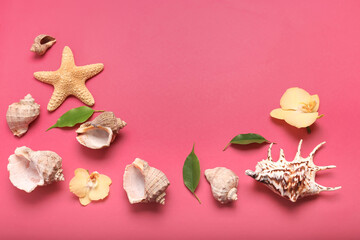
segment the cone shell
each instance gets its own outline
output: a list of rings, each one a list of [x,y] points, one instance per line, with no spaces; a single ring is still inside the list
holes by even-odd
[[[23,190],[29,193],[33,191],[37,186],[41,186],[49,184],[53,182],[59,181],[63,181],[64,177],[62,171],[62,158],[54,152],[50,151],[34,151],[27,147],[23,146],[23,147],[16,148],[15,153],[9,157],[9,162],[7,168],[10,174],[10,180],[13,185],[19,189]]]
[[[161,204],[165,204],[165,192],[170,183],[165,174],[161,171],[155,168],[149,166],[147,162],[138,158],[131,164],[126,166],[125,171],[123,178],[123,185],[124,189],[127,193],[128,199],[131,204],[143,202],[147,203],[150,202],[156,202]]]
[[[237,197],[238,177],[233,171],[224,167],[217,167],[213,169],[209,169],[205,170],[205,176],[209,183],[210,183],[213,196],[216,200],[223,204],[229,203],[229,202],[237,200]]]
[[[299,144],[297,153],[293,161],[291,162],[286,161],[284,153],[282,149],[280,149],[280,156],[278,161],[274,162],[271,155],[271,149],[273,144],[270,145],[268,152],[268,158],[257,163],[255,171],[246,170],[245,174],[264,184],[277,194],[288,199],[293,202],[295,202],[300,198],[311,195],[316,195],[323,191],[332,191],[342,188],[340,187],[325,187],[320,185],[315,182],[315,176],[318,171],[336,167],[332,165],[328,166],[316,166],[313,161],[314,154],[325,142],[321,143],[315,147],[308,157],[304,158],[300,156],[302,139]]]
[[[40,105],[36,103],[30,94],[28,94],[17,103],[14,103],[9,106],[6,115],[7,122],[10,129],[14,135],[20,137],[24,135],[27,131],[30,123],[34,121],[38,117],[40,113]]]
[[[48,35],[43,34],[39,34],[34,40],[34,42],[32,46],[31,47],[30,51],[34,52],[38,55],[44,55],[49,48],[56,43],[56,39]]]
[[[105,147],[109,147],[116,137],[120,129],[126,126],[126,122],[122,121],[120,118],[116,118],[113,112],[104,112],[97,117],[92,121],[82,124],[76,131],[78,134],[77,139],[79,143],[89,148],[94,149],[100,149]]]

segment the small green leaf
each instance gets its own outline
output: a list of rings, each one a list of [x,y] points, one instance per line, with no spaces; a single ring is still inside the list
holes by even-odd
[[[245,145],[253,143],[259,143],[270,142],[260,135],[252,133],[247,133],[249,134],[240,134],[234,137],[226,146],[223,150],[224,152],[230,144],[238,144]]]
[[[60,127],[72,127],[79,123],[82,123],[89,119],[95,111],[95,110],[86,106],[82,106],[80,107],[71,109],[65,113],[59,118],[55,124],[46,130],[47,131],[53,128]]]
[[[195,191],[199,183],[200,177],[200,166],[199,161],[197,157],[194,152],[194,148],[195,144],[194,144],[191,152],[186,159],[183,166],[183,180],[186,187],[192,192],[195,197],[199,202],[201,205],[201,202],[197,196],[196,197]]]

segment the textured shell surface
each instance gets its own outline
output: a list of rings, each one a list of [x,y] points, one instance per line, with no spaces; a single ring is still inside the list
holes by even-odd
[[[19,189],[23,190],[29,193],[33,191],[37,186],[41,186],[49,184],[53,182],[59,181],[63,181],[64,177],[62,171],[62,159],[59,155],[54,152],[50,151],[34,151],[27,147],[23,146],[23,147],[16,148],[15,153],[9,157],[9,162],[7,168],[10,174],[10,180],[13,185]]]
[[[81,125],[75,132],[79,134],[76,138],[80,144],[92,149],[100,149],[105,147],[109,147],[110,145],[115,139],[120,129],[126,126],[126,122],[122,121],[120,118],[116,118],[113,112],[104,112],[98,116],[92,121],[87,122]]]
[[[46,53],[46,52],[51,46],[55,44],[56,40],[55,38],[45,34],[41,34],[36,37],[35,36],[34,42],[31,47],[30,51],[34,52],[38,55],[42,55]]]
[[[16,103],[9,105],[6,115],[7,122],[10,129],[14,135],[20,137],[24,135],[27,131],[30,123],[34,121],[40,114],[40,105],[36,103],[30,94],[28,94],[22,99]]]
[[[237,200],[237,197],[238,177],[233,171],[224,167],[217,167],[213,169],[209,169],[205,170],[205,176],[209,183],[210,183],[213,196],[216,200],[223,204],[229,203],[229,202]]]
[[[274,162],[271,155],[271,149],[273,144],[270,145],[267,159],[261,161],[257,163],[255,171],[246,170],[245,174],[253,178],[258,181],[263,183],[276,193],[288,199],[293,202],[295,202],[300,198],[311,195],[316,195],[323,191],[332,191],[342,188],[340,187],[325,187],[320,185],[315,182],[315,176],[318,171],[336,167],[334,165],[326,166],[316,166],[313,161],[314,154],[325,142],[320,143],[306,158],[301,157],[300,153],[302,141],[301,139],[294,161],[290,162],[286,161],[283,150],[280,148],[280,156],[278,161]]]
[[[130,204],[144,202],[146,203],[151,202],[156,202],[161,204],[165,204],[165,192],[170,183],[165,174],[161,171],[155,168],[149,166],[147,162],[138,158],[131,164],[126,166],[124,175],[123,180],[123,185],[124,189],[127,193]]]

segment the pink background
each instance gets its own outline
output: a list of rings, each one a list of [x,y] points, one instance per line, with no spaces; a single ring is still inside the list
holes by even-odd
[[[237,239],[241,237],[255,239],[360,239],[359,149],[360,5],[358,1],[120,1],[48,1],[0,1],[0,129],[2,137],[0,159],[0,239],[21,239],[25,236],[40,239],[108,239],[112,238],[135,239]],[[63,46],[71,46],[77,66],[101,62],[105,65],[104,71],[86,84],[96,100],[94,109],[113,111],[128,123],[111,147],[103,150],[90,150],[80,145],[75,138],[75,129],[55,129],[45,132],[66,110],[83,105],[80,101],[72,97],[52,114],[45,109],[54,88],[33,78],[34,71],[59,69]],[[234,135],[250,132],[258,133],[277,143],[273,151],[274,158],[278,158],[280,146],[289,160],[293,159],[299,139],[304,139],[303,156],[307,155],[319,142],[327,141],[314,160],[319,165],[335,164],[338,168],[318,174],[317,181],[326,186],[342,186],[342,190],[322,194],[293,203],[274,194],[264,186],[244,174],[245,169],[254,169],[257,162],[265,157],[268,145],[231,147],[223,153],[223,148]],[[36,150],[53,150],[62,157],[65,181],[37,189],[30,194],[14,188],[8,179],[7,160],[16,148],[24,145]],[[171,183],[168,189],[165,206],[139,204],[130,205],[121,184],[125,166],[140,157],[166,173]],[[321,101],[319,113],[326,115],[314,125],[309,136],[303,128],[299,130],[269,117],[269,111],[279,106],[280,97],[288,87],[300,86],[313,94],[319,94]],[[68,184],[77,167],[100,171],[113,179],[109,197],[104,201],[82,207],[75,196],[68,191]],[[228,167],[239,175],[239,200],[232,205],[222,206],[213,199],[209,185],[203,175],[205,169],[218,166]],[[8,105],[23,97],[30,92],[41,106],[41,116],[32,124],[28,133],[21,138],[14,137],[6,124],[5,116]],[[182,180],[182,166],[194,143],[201,166],[202,176],[196,193],[204,204],[199,204],[185,187]],[[42,32],[57,37],[57,43],[42,57],[37,57],[29,50],[34,37]]]

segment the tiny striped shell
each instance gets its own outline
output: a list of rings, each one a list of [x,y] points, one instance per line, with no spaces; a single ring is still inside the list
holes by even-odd
[[[48,35],[43,34],[39,34],[34,40],[34,42],[31,47],[30,51],[34,52],[38,55],[44,55],[49,48],[56,42],[56,39]]]
[[[152,202],[156,202],[165,205],[165,192],[170,183],[165,174],[161,171],[155,168],[149,166],[147,162],[138,158],[131,164],[126,166],[124,175],[123,180],[123,185],[124,189],[127,193],[128,199],[131,204],[143,202],[145,203]]]

